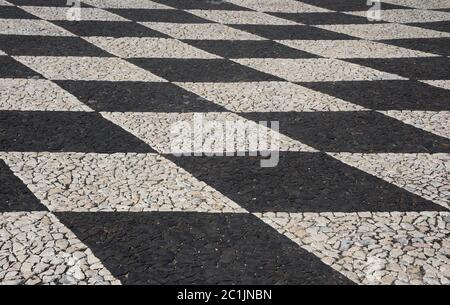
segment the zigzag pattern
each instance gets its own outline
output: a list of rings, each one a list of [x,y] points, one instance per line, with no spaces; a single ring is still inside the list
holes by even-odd
[[[11,284],[450,284],[450,60],[450,3],[446,0],[382,0],[380,20],[368,20],[366,0],[301,0],[82,0],[79,21],[69,21],[67,0],[0,0],[0,283]],[[227,151],[235,156],[205,156],[188,149],[178,157],[171,145],[171,125],[181,121],[191,122],[200,113],[204,119],[217,122],[242,122],[255,129],[261,121],[279,121],[279,129],[264,128],[271,137],[280,138],[279,162],[275,167],[260,167],[261,155],[237,154],[238,148]]]

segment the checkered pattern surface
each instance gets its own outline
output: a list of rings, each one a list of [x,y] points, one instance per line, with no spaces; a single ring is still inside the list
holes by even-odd
[[[81,6],[81,21],[69,21],[67,0],[0,0],[0,281],[4,283],[249,284],[449,283],[450,123],[450,3],[446,0],[382,0],[381,21],[371,21],[366,18],[368,7],[365,0],[153,0],[83,0]],[[260,168],[260,157],[238,156],[231,157],[173,156],[170,144],[170,125],[180,120],[191,120],[198,112],[215,121],[241,121],[256,125],[260,121],[280,121],[281,158],[277,167]]]

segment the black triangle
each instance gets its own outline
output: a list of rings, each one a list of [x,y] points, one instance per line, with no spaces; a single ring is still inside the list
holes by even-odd
[[[178,285],[207,284],[301,284],[353,284],[349,279],[322,262],[319,258],[303,249],[251,214],[179,212],[54,212],[58,219],[92,250],[95,256],[99,258],[107,269],[124,284],[134,285],[139,284],[167,284]]]
[[[20,179],[13,174],[13,173],[3,160],[0,160],[0,212],[8,212],[31,211],[47,211],[46,207],[41,203]]]

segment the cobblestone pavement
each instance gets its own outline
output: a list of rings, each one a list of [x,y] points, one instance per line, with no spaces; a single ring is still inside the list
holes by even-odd
[[[381,0],[381,21],[366,18],[373,9],[363,0],[82,0],[80,7],[69,8],[66,0],[0,0],[0,284],[444,284],[450,284],[450,4],[448,0]],[[268,153],[277,153],[259,142],[220,148],[221,133],[208,130],[212,146],[205,146],[203,130],[197,147],[198,134],[188,129],[178,130],[196,138],[193,146],[174,147],[173,125],[180,122],[194,122],[198,117],[221,126],[229,122],[267,133],[269,139],[279,139],[279,161],[275,167],[262,167]],[[279,127],[262,124],[267,121],[279,121]],[[201,154],[226,152],[227,156]]]

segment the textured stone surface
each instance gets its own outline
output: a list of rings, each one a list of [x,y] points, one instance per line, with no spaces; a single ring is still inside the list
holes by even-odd
[[[320,257],[322,261],[338,270],[356,282],[364,284],[450,284],[450,262],[449,258],[450,244],[450,225],[448,212],[438,213],[431,212],[415,213],[411,212],[401,213],[397,212],[381,213],[360,212],[362,213],[306,213],[302,214],[288,213],[274,213],[256,214],[262,219],[281,233],[285,234],[304,248]]]
[[[433,54],[387,45],[382,43],[364,40],[281,40],[279,42],[291,47],[329,58],[381,58],[422,57],[433,56]]]
[[[14,19],[0,19],[0,34],[5,35],[18,35],[33,35],[56,36],[72,36],[71,33],[61,28],[54,25],[47,21],[42,20]]]
[[[53,83],[43,79],[32,78],[28,79],[2,79],[0,83],[0,110],[21,110],[25,111],[29,110],[34,111],[40,110],[45,111],[92,111],[89,107],[79,101],[73,96]]]
[[[324,81],[367,80],[398,79],[403,79],[396,75],[382,72],[373,69],[360,66],[334,59],[235,59],[236,62],[267,73],[273,74],[292,82]]]
[[[258,12],[244,11],[226,11],[204,10],[188,10],[193,14],[206,19],[216,22],[224,24],[271,24],[276,25],[295,24],[295,22],[289,21],[285,19],[279,18],[266,14]]]
[[[85,39],[91,43],[104,49],[110,53],[123,58],[141,57],[152,58],[217,58],[217,56],[200,50],[189,45],[174,39],[154,38],[122,38],[100,37],[90,37]]]
[[[255,147],[259,151],[266,150],[272,148],[284,151],[316,151],[313,148],[298,141],[296,141],[276,131],[270,129],[271,123],[268,121],[266,127],[250,120],[247,120],[233,113],[216,113],[212,112],[204,113],[138,113],[126,114],[114,112],[116,113],[102,113],[103,117],[120,126],[134,135],[142,139],[158,152],[163,153],[217,152],[229,152],[234,153],[238,151],[248,151],[251,147]],[[231,126],[230,130],[239,123],[245,125],[246,129],[239,129],[235,137],[242,140],[231,142],[231,146],[227,146],[223,136],[226,132],[227,121]],[[182,122],[187,123],[191,128],[192,133],[186,134],[180,132],[184,129],[179,131],[173,127]],[[205,127],[202,132],[195,133],[194,129],[195,121],[201,121],[196,119],[195,115],[198,115]],[[187,137],[191,140],[186,142],[187,146],[172,145],[177,143],[176,139],[181,141],[183,137]],[[263,134],[267,135],[267,141],[261,141],[252,142],[257,139],[260,131]],[[211,126],[220,127],[208,129],[205,125],[209,123]],[[195,142],[201,143],[200,148],[194,147]],[[246,130],[249,132],[250,136],[247,136]],[[255,145],[251,146],[253,142]]]
[[[222,106],[231,111],[236,112],[250,112],[281,111],[285,112],[292,111],[343,111],[360,110],[364,108],[358,106],[319,92],[311,90],[301,86],[286,82],[243,82],[239,83],[176,83],[180,86]]]
[[[450,154],[360,154],[338,153],[332,155],[336,158],[350,165],[363,170],[411,192],[449,208],[450,202]]]
[[[400,9],[396,10],[386,10],[382,12],[381,16],[381,20],[389,22],[402,23],[425,22],[432,22],[448,20],[450,19],[450,13],[427,10],[413,9]],[[367,14],[366,10],[363,12],[355,12],[349,13],[356,15],[365,17]]]
[[[149,72],[144,70],[118,58],[73,57],[39,57],[21,56],[15,58],[20,62],[44,75],[46,78],[54,80],[96,80],[119,81],[162,81],[162,79]]]
[[[30,213],[21,212],[17,213],[0,213],[0,283],[6,284],[121,284],[93,254],[76,236],[57,220],[55,216],[46,212],[38,212]]]
[[[66,0],[0,0],[0,284],[394,284],[450,284],[450,188],[450,59],[450,4],[448,0],[383,0],[379,21],[366,18],[375,10],[363,0],[81,0],[79,20],[71,21],[77,14]]]
[[[450,80],[424,80],[423,82],[431,85],[445,89],[446,89],[450,90]]]
[[[13,153],[2,155],[11,168],[44,204],[52,211],[87,211],[91,212],[102,211],[191,211],[220,212],[243,211],[240,207],[204,183],[197,180],[190,175],[167,160],[157,155],[147,154],[116,154],[108,155],[90,154]]]
[[[47,7],[25,6],[21,6],[24,10],[42,19],[47,20],[68,20],[68,8],[64,7]],[[114,21],[123,21],[127,19],[121,17],[104,10],[95,8],[85,8],[81,7],[80,10],[80,16],[81,20],[91,20]]]
[[[409,7],[424,9],[431,9],[448,8],[448,2],[445,0],[430,0],[425,2],[420,0],[386,0],[383,2],[389,3],[408,6]]]
[[[291,0],[284,0],[280,1],[276,0],[229,0],[229,2],[252,9],[257,11],[270,12],[324,12],[328,10],[324,9],[297,1]]]
[[[418,28],[401,24],[389,23],[384,24],[374,24],[368,25],[364,24],[348,25],[318,25],[317,27],[328,30],[334,31],[345,34],[364,39],[372,40],[387,39],[417,38],[450,37],[450,33]]]
[[[143,25],[171,36],[171,37],[179,39],[191,39],[214,40],[261,40],[261,37],[220,24],[181,24],[154,22],[142,22]]]
[[[450,121],[450,112],[446,111],[432,112],[434,111],[396,111],[392,110],[383,112],[385,114],[392,117],[397,119],[403,122],[425,130],[443,137],[450,138],[450,127],[448,124],[442,123]]]
[[[170,9],[170,7],[159,3],[147,0],[146,1],[138,0],[85,0],[84,3],[100,8],[122,8],[145,9]]]

